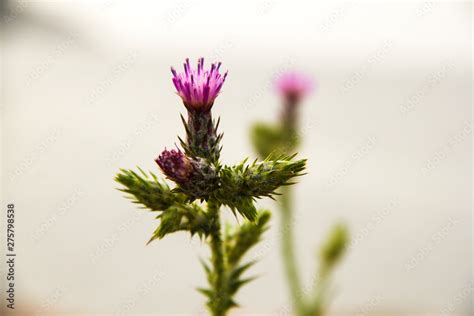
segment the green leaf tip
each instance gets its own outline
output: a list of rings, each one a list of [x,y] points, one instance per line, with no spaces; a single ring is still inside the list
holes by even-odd
[[[320,255],[321,261],[323,266],[327,268],[332,268],[340,261],[344,254],[348,245],[349,241],[349,231],[347,225],[342,223],[337,223],[331,230],[327,238],[320,249]]]
[[[272,197],[279,194],[276,191],[279,187],[292,184],[291,179],[302,175],[306,165],[306,159],[294,160],[295,155],[279,155],[269,157],[263,161],[254,161],[250,164],[246,163],[246,159],[239,164],[234,166],[223,166],[220,171],[220,187],[215,193],[215,198],[221,203],[228,206],[233,210],[237,210],[243,216],[248,219],[252,220],[256,220],[256,210],[254,204],[254,199],[265,197]]]
[[[172,192],[168,185],[164,182],[159,181],[157,177],[153,174],[147,175],[143,170],[139,169],[142,174],[141,176],[132,170],[120,169],[120,173],[115,176],[115,181],[121,184],[124,187],[117,190],[127,193],[129,198],[135,203],[141,204],[152,211],[162,211],[177,203],[182,203],[186,200],[186,196],[182,194],[177,194]]]

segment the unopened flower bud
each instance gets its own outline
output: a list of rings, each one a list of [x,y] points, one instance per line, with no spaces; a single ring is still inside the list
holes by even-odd
[[[165,149],[159,156],[156,160],[155,160],[162,170],[167,177],[177,183],[182,184],[188,182],[191,178],[194,171],[190,159],[186,156],[179,150],[174,150],[174,149],[170,151]]]
[[[326,240],[321,248],[320,252],[320,256],[322,261],[323,269],[328,270],[332,269],[340,260],[344,254],[346,249],[349,242],[349,233],[347,227],[343,224],[338,224],[333,227]]]
[[[156,160],[155,160],[166,176],[177,184],[180,190],[195,198],[203,199],[207,199],[208,195],[217,187],[218,183],[217,173],[215,167],[204,160],[205,159],[187,157],[184,153],[179,150],[167,150],[165,149]]]

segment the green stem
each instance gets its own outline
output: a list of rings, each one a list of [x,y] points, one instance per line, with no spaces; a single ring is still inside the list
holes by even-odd
[[[211,248],[211,259],[214,275],[212,282],[212,284],[214,295],[211,306],[211,311],[213,316],[221,316],[225,315],[227,308],[227,293],[225,283],[225,267],[223,243],[222,241],[221,234],[220,214],[219,212],[220,206],[216,201],[210,200],[208,202],[208,210],[209,214],[213,220],[213,228],[211,234],[210,246]]]
[[[319,275],[318,273],[319,278],[315,286],[314,293],[313,297],[315,298],[313,304],[308,307],[308,311],[311,315],[316,316],[321,316],[325,314],[326,300],[325,293],[326,295],[326,289],[328,284],[331,271],[330,267],[326,266],[322,261],[321,266],[319,270]]]
[[[280,197],[280,205],[282,217],[281,220],[281,249],[287,280],[289,287],[293,308],[296,314],[301,315],[303,314],[304,308],[301,290],[301,283],[296,262],[293,234],[293,221],[291,191],[290,187],[283,187],[281,191],[282,195]]]

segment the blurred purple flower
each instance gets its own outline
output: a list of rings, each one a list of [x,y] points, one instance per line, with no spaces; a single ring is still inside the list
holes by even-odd
[[[223,75],[219,74],[219,69],[222,63],[214,63],[209,70],[204,70],[204,58],[199,58],[197,66],[197,69],[191,68],[188,58],[184,64],[184,73],[177,73],[175,69],[171,66],[171,71],[173,75],[172,81],[177,90],[177,94],[182,98],[184,104],[188,110],[192,110],[209,111],[218,95],[227,76],[227,72]]]
[[[184,153],[179,150],[174,150],[174,149],[170,151],[165,149],[155,160],[166,176],[170,179],[178,183],[182,184],[187,182],[191,177],[193,173],[194,169],[192,164],[190,160]]]
[[[308,76],[302,73],[294,71],[284,73],[275,79],[275,86],[277,91],[288,103],[295,104],[312,92],[314,88],[314,83],[312,79]]]

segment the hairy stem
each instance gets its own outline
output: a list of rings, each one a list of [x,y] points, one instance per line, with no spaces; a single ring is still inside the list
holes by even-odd
[[[298,315],[302,315],[304,309],[301,288],[301,283],[296,262],[293,234],[293,221],[291,193],[291,189],[288,187],[283,187],[281,191],[282,195],[280,197],[280,205],[282,217],[281,220],[281,250],[286,276],[290,291],[290,294],[294,310]]]
[[[223,244],[221,236],[220,214],[219,213],[220,206],[215,200],[208,200],[208,210],[209,214],[213,220],[213,228],[211,234],[210,246],[211,248],[211,259],[214,275],[212,282],[212,284],[214,295],[211,306],[211,311],[213,316],[224,316],[226,311],[227,295],[225,277],[225,262]]]

